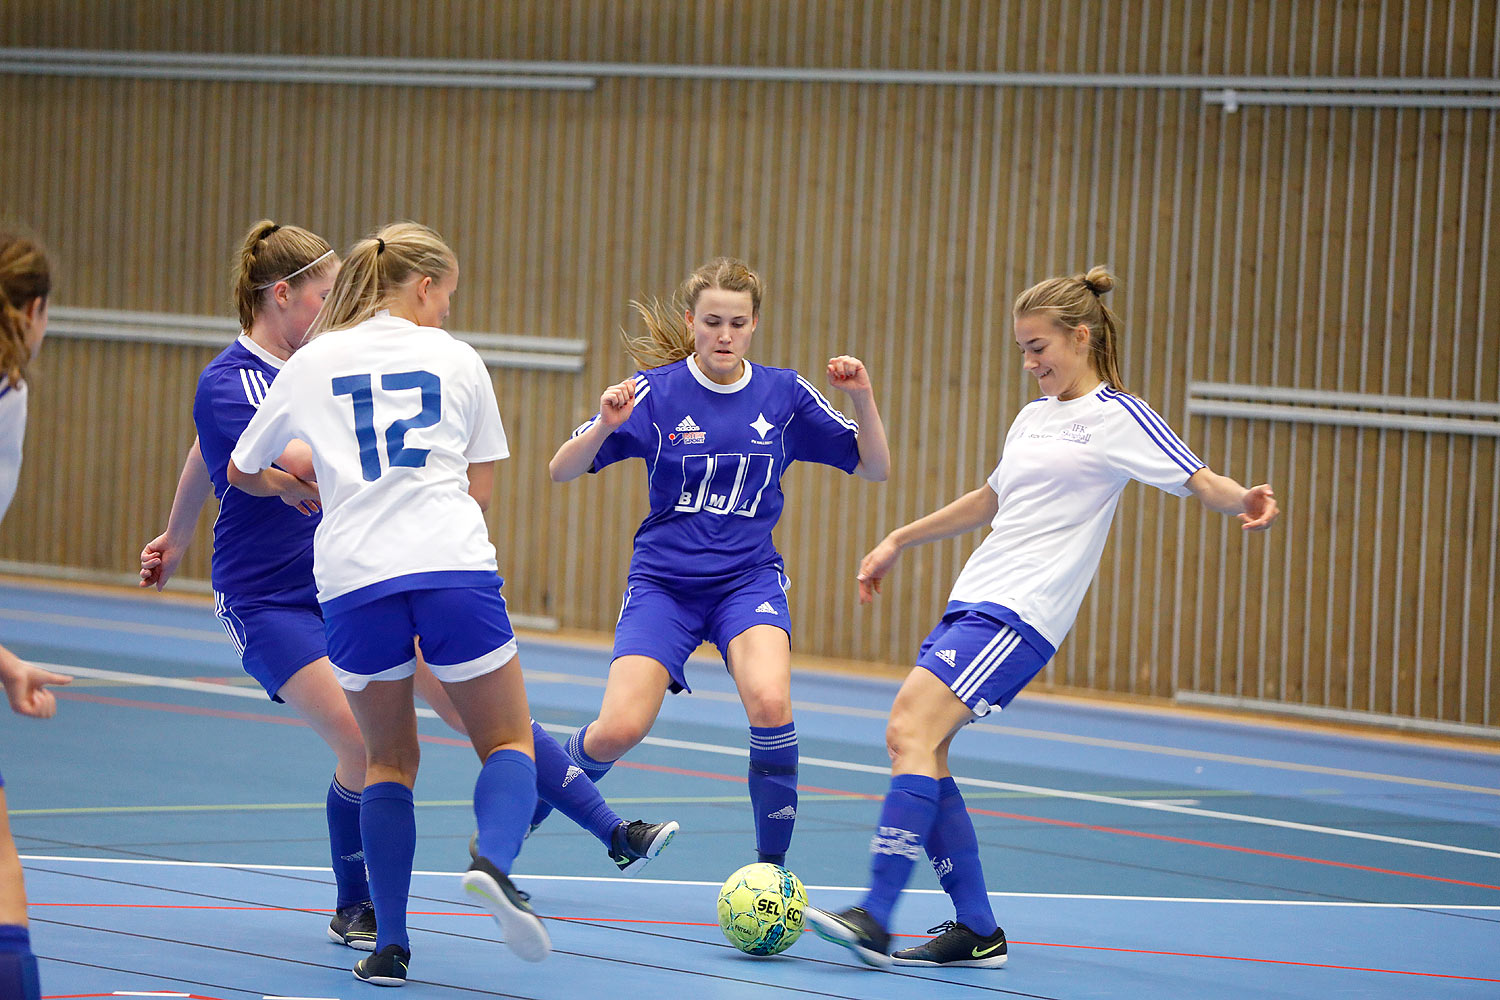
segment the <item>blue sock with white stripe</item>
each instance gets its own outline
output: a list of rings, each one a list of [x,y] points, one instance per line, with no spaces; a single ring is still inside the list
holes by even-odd
[[[748,782],[760,862],[782,865],[792,837],[798,801],[797,785],[799,749],[794,722],[778,727],[750,727]]]
[[[31,950],[28,927],[17,925],[0,925],[0,997],[11,998],[18,1000],[39,1000],[40,991],[36,960]]]
[[[612,837],[615,830],[624,821],[607,803],[582,768],[572,762],[562,746],[533,719],[532,726],[536,757],[538,808],[544,803],[553,806],[578,825],[587,830],[613,851]]]
[[[581,768],[590,779],[597,784],[609,771],[614,765],[615,761],[598,761],[589,756],[584,749],[584,739],[589,725],[584,725],[570,737],[566,747],[567,754],[574,764]]]
[[[526,822],[536,805],[536,762],[518,750],[497,750],[485,758],[474,786],[474,821],[479,828],[479,854],[507,875],[521,850],[521,841],[526,839]]]
[[[395,943],[410,952],[410,942],[405,922],[416,841],[413,795],[411,789],[397,782],[381,782],[366,786],[361,797],[360,824],[364,845],[371,899],[375,909],[377,928],[376,951]]]
[[[960,791],[953,777],[940,778],[937,815],[924,847],[942,886],[955,903],[956,919],[982,937],[991,936],[998,927],[988,897],[973,824]]]
[[[922,855],[924,843],[934,824],[938,809],[938,783],[935,778],[913,774],[894,775],[881,812],[878,829],[871,842],[871,887],[860,905],[883,927],[888,927],[893,909],[909,878],[915,860]]]
[[[583,737],[588,727],[586,724],[571,736],[566,746],[566,754],[572,763],[582,769],[592,782],[597,782],[605,776],[613,766],[614,762],[601,762],[589,757],[583,749]],[[534,828],[547,818],[553,810],[553,805],[540,796],[529,825]]]
[[[360,827],[361,794],[344,788],[335,777],[331,782],[326,799],[326,816],[329,833],[332,867],[338,890],[337,905],[339,909],[371,899]]]

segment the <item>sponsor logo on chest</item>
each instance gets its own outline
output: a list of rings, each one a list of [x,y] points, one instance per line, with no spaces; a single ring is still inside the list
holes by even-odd
[[[1073,423],[1059,433],[1059,440],[1067,442],[1086,444],[1090,439],[1091,433],[1085,424]]]
[[[668,438],[669,443],[673,445],[700,445],[706,442],[706,432],[699,427],[689,414],[679,422],[674,432],[669,433]]]

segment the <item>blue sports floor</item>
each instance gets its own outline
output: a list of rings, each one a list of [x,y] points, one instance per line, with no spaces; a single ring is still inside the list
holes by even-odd
[[[749,959],[723,942],[713,912],[718,883],[754,855],[745,788],[745,718],[721,666],[704,658],[689,669],[698,694],[670,699],[654,734],[600,785],[626,818],[677,818],[683,832],[638,880],[620,877],[596,841],[555,815],[527,842],[516,871],[550,925],[555,954],[540,966],[521,963],[496,941],[493,921],[462,901],[458,886],[471,828],[472,750],[434,718],[423,719],[411,977],[405,996],[816,998],[1371,998],[1500,997],[1500,754],[1023,695],[1009,711],[960,735],[952,762],[973,813],[997,915],[1012,941],[1004,969],[874,972],[809,933],[781,958]],[[322,811],[333,758],[313,733],[247,681],[208,606],[147,596],[0,583],[0,640],[24,657],[77,672],[55,719],[42,723],[0,712],[0,761],[31,902],[32,931],[46,998],[152,993],[207,998],[365,998],[385,995],[349,975],[357,954],[328,942],[324,931],[333,897]],[[882,730],[895,683],[802,672],[793,681],[802,751],[802,804],[789,863],[823,907],[850,905],[866,880],[867,844],[887,779]],[[607,652],[523,635],[522,656],[535,717],[561,735],[592,718],[602,691]],[[929,867],[921,864],[895,916],[895,931],[916,936],[952,914]]]

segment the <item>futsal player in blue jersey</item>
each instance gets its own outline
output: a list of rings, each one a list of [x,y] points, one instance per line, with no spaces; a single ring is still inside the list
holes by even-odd
[[[576,430],[549,463],[553,481],[563,482],[630,458],[644,459],[649,479],[650,510],[637,532],[600,714],[571,738],[567,749],[574,763],[596,780],[649,733],[667,692],[690,690],[684,662],[704,639],[717,645],[738,688],[749,721],[749,788],[759,860],[783,865],[796,817],[798,746],[790,696],[791,624],[786,592],[791,582],[771,536],[785,502],[780,478],[793,461],[821,462],[872,481],[885,480],[891,459],[869,376],[859,359],[842,355],[828,362],[828,380],[848,395],[856,419],[843,416],[797,371],[752,364],[746,357],[760,314],[762,283],[739,259],[717,258],[694,270],[670,303],[634,304],[647,324],[648,336],[629,343],[642,372],[602,393],[599,413]]]
[[[51,272],[45,253],[32,239],[0,231],[0,521],[10,506],[18,482],[27,409],[27,369],[40,347],[47,325],[47,306],[51,288]],[[22,866],[9,828],[4,779],[0,775],[0,996],[9,1000],[38,1000],[40,993],[36,959],[31,949]],[[0,680],[13,712],[35,718],[50,718],[56,712],[56,700],[46,685],[65,685],[72,679],[28,664],[0,645]]]
[[[363,951],[373,948],[376,934],[359,825],[359,800],[364,785],[365,753],[357,724],[330,666],[313,577],[313,537],[320,520],[315,491],[309,491],[293,505],[232,489],[225,476],[230,453],[288,359],[301,345],[339,270],[339,258],[324,239],[301,227],[263,220],[252,225],[241,242],[235,265],[235,296],[242,334],[203,369],[192,406],[197,435],[182,471],[166,531],[146,545],[142,553],[141,586],[165,587],[189,544],[201,509],[210,493],[219,498],[212,563],[216,614],[235,646],[244,668],[275,701],[288,703],[334,751],[338,762],[326,796],[326,817],[338,899],[327,933],[331,940]],[[307,480],[314,475],[307,445],[295,441],[277,460],[277,465]],[[425,689],[449,718],[455,719],[435,679]]]
[[[922,644],[915,663],[892,706],[886,735],[893,775],[871,843],[871,887],[859,905],[835,913],[808,906],[805,917],[817,933],[872,965],[999,967],[1007,961],[1008,943],[991,910],[972,822],[947,763],[951,742],[962,726],[1006,705],[1041,671],[1071,628],[1096,570],[1119,497],[1130,480],[1140,481],[1176,496],[1194,495],[1208,509],[1237,517],[1245,531],[1265,531],[1280,513],[1269,484],[1248,488],[1209,469],[1147,404],[1124,390],[1118,364],[1118,320],[1100,299],[1115,286],[1109,270],[1097,266],[1086,274],[1048,279],[1023,292],[1013,305],[1015,340],[1043,395],[1022,408],[1006,436],[1000,461],[985,484],[938,510],[893,531],[862,559],[858,574],[861,601],[869,604],[904,548],[967,533],[988,523],[992,528],[956,579],[942,620]],[[889,955],[891,914],[916,860],[925,853],[955,906],[955,918],[932,930],[938,937]]]
[[[309,444],[324,516],[314,542],[314,571],[332,660],[365,739],[367,765],[360,820],[378,929],[375,953],[355,965],[356,978],[384,986],[404,985],[412,950],[405,920],[415,846],[414,786],[419,759],[412,679],[418,635],[424,657],[451,697],[482,763],[474,792],[478,852],[462,886],[501,923],[505,944],[523,960],[540,961],[551,951],[547,931],[507,876],[537,801],[537,770],[525,686],[484,516],[493,488],[496,463],[509,454],[491,377],[474,349],[441,329],[460,275],[457,259],[436,233],[414,223],[397,223],[354,245],[313,328],[314,338],[287,362],[230,455],[229,480],[244,492],[296,501],[307,493],[309,483],[272,467],[291,440]]]

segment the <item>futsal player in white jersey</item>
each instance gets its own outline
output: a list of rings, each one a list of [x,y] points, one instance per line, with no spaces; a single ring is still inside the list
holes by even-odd
[[[1100,299],[1115,286],[1111,272],[1096,266],[1085,275],[1047,279],[1022,293],[1013,305],[1015,339],[1044,396],[1023,407],[1006,436],[1000,461],[986,483],[946,506],[891,532],[861,562],[858,574],[861,601],[869,604],[904,549],[991,525],[991,531],[971,556],[955,582],[941,622],[927,637],[891,709],[887,737],[893,775],[871,846],[871,887],[859,905],[834,913],[808,907],[807,919],[821,936],[850,949],[869,965],[998,967],[1007,960],[1007,942],[991,911],[971,820],[947,764],[952,738],[966,724],[1008,704],[1046,664],[1071,628],[1097,566],[1120,493],[1134,479],[1177,496],[1194,495],[1209,509],[1237,517],[1245,531],[1265,531],[1280,513],[1269,484],[1247,488],[1210,470],[1145,402],[1124,391],[1118,364],[1118,320]],[[955,919],[934,930],[938,937],[889,955],[891,912],[916,860],[925,852],[955,905]]]
[[[51,291],[51,272],[45,253],[32,239],[0,231],[0,520],[4,517],[15,494],[21,464],[27,400],[27,367],[36,355],[46,331],[48,298]],[[0,997],[18,1000],[38,1000],[40,995],[36,961],[31,949],[22,869],[8,822],[4,781],[0,775]],[[50,718],[56,711],[56,699],[46,686],[67,684],[72,679],[28,664],[0,645],[0,680],[13,712],[35,718]]]
[[[668,305],[636,303],[650,335],[628,344],[643,371],[603,392],[599,412],[559,448],[549,466],[553,481],[566,481],[629,458],[643,458],[648,472],[650,510],[638,530],[599,718],[580,729],[568,743],[570,758],[592,778],[598,779],[651,729],[667,692],[689,690],[685,660],[705,639],[717,645],[737,686],[749,723],[748,781],[759,861],[783,865],[796,818],[798,750],[790,692],[791,627],[786,570],[771,537],[785,500],[779,481],[795,460],[823,463],[872,481],[885,480],[891,458],[868,372],[856,357],[836,356],[826,366],[830,383],[848,394],[856,419],[845,417],[794,370],[752,364],[746,357],[759,317],[762,282],[741,260],[720,257],[695,269]]]
[[[478,853],[462,884],[501,923],[505,942],[520,958],[538,962],[551,951],[546,929],[507,877],[537,800],[533,742],[525,688],[483,512],[491,496],[496,462],[509,455],[490,376],[475,350],[441,330],[460,274],[455,255],[433,231],[412,223],[397,223],[356,244],[350,252],[305,346],[286,363],[233,450],[228,472],[231,484],[252,494],[295,497],[311,485],[270,466],[291,439],[310,445],[323,517],[314,541],[314,570],[331,660],[360,725],[368,757],[360,817],[378,934],[375,952],[355,965],[355,977],[380,985],[403,986],[411,953],[405,917],[416,838],[412,793],[419,757],[412,679],[417,635],[432,673],[444,684],[483,763],[474,793]]]

